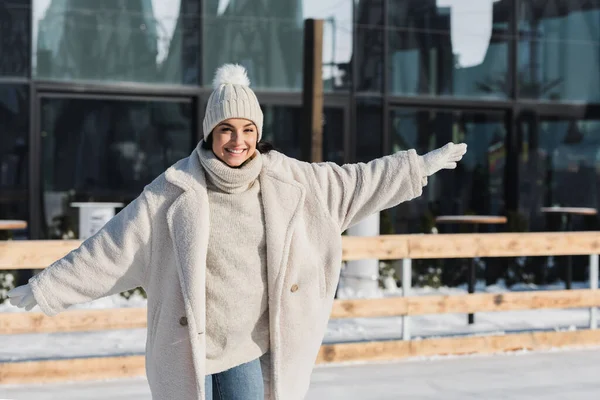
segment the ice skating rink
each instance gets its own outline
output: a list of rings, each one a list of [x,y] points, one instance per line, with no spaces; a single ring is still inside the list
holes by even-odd
[[[546,352],[504,354],[489,356],[445,357],[387,363],[316,367],[307,400],[384,400],[389,399],[428,400],[510,399],[577,400],[597,400],[600,395],[600,348],[593,349],[561,350]],[[151,400],[146,380],[141,379],[46,385],[0,386],[0,399],[27,400]]]

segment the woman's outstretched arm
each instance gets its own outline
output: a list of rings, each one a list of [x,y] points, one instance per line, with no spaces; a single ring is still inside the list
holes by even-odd
[[[428,177],[442,169],[454,169],[466,151],[466,144],[448,144],[420,157],[415,150],[403,151],[365,163],[348,164],[341,166],[331,163],[303,164],[309,175],[309,182],[315,187],[316,195],[320,195],[330,212],[342,231],[373,214],[422,195],[422,187],[426,185]]]
[[[151,261],[151,213],[148,200],[148,195],[146,191],[122,210],[105,225],[98,233],[86,240],[77,248],[30,279],[28,284],[14,289],[8,294],[13,304],[30,310],[36,302],[46,315],[55,315],[72,305],[91,301],[109,295],[118,293],[141,286],[145,286],[147,267]],[[27,297],[27,291],[34,297]]]

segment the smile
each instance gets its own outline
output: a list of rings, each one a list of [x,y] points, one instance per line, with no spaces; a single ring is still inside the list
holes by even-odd
[[[242,154],[247,149],[224,149],[229,153],[234,154],[239,155],[237,154]]]

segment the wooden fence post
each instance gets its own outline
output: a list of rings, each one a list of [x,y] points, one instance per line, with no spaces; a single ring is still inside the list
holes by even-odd
[[[322,66],[323,32],[323,20],[307,19],[304,25],[303,87],[303,102],[301,142],[301,152],[303,161],[316,162],[323,162],[323,91]]]

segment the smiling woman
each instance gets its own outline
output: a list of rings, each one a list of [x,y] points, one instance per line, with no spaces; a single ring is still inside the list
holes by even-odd
[[[296,160],[275,151],[261,151],[264,114],[242,66],[225,65],[217,70],[213,91],[207,103],[203,126],[203,141],[188,157],[176,162],[98,232],[78,248],[8,294],[12,304],[28,309],[37,305],[48,315],[55,315],[70,306],[141,286],[148,295],[148,334],[146,371],[153,398],[171,398],[195,400],[300,400],[305,397],[332,306],[342,263],[341,232],[371,215],[421,195],[428,178],[441,169],[454,169],[466,151],[466,145],[449,143],[420,157],[415,150],[402,151],[364,164],[309,163]]]
[[[214,130],[212,134],[212,143],[211,148],[214,154],[222,161],[231,167],[239,167],[255,155],[258,138],[256,125],[253,122],[245,119],[235,118],[231,118],[220,123]]]
[[[249,87],[250,83],[245,68],[238,65],[227,64],[217,70],[213,83],[214,91],[208,100],[206,117],[203,125],[204,131],[204,142],[201,146],[207,150],[211,150],[218,159],[231,167],[240,167],[255,157],[257,146],[262,137],[263,119],[263,114],[255,94]]]

